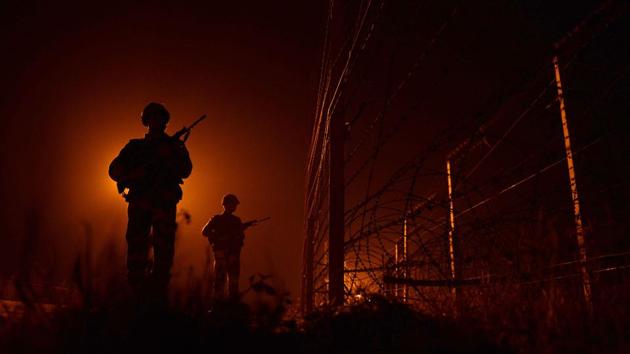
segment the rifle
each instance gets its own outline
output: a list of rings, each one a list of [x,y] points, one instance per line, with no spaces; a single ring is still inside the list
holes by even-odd
[[[242,225],[244,230],[250,227],[258,225],[258,224],[268,220],[272,218],[270,217],[266,217],[261,219],[256,219],[249,221],[243,223]]]
[[[207,114],[204,114],[195,121],[189,126],[188,127],[184,127],[175,133],[171,138],[175,140],[178,140],[182,142],[186,142],[189,136],[192,129],[193,128],[199,123],[206,118],[207,118]],[[182,135],[185,138],[181,139]]]
[[[251,227],[268,220],[272,218],[271,217],[267,217],[260,219],[256,219],[241,223],[241,230],[244,231],[248,228]],[[216,234],[215,234],[211,232],[207,235],[203,233],[208,225],[206,225],[202,231],[202,235],[207,238],[211,244],[215,242],[216,240]]]

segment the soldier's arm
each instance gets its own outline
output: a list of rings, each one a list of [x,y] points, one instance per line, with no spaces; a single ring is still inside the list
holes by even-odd
[[[238,220],[241,226],[238,232],[238,237],[241,241],[244,240],[245,236],[244,232],[247,227],[251,226],[252,225],[246,226],[244,226],[248,223],[243,223],[241,219],[237,217]]]
[[[140,168],[137,164],[134,151],[139,148],[137,141],[131,140],[120,152],[118,156],[112,161],[109,167],[109,175],[114,181],[119,182],[126,180],[132,180],[136,178],[141,178],[144,173],[144,169]]]
[[[130,143],[128,143],[120,152],[116,158],[112,161],[109,167],[109,174],[110,178],[119,183],[128,173],[131,162]]]
[[[190,158],[189,153],[185,145],[181,144],[179,148],[179,163],[178,170],[181,179],[189,177],[192,171],[192,162]]]
[[[192,163],[190,159],[188,151],[186,147],[183,143],[179,142],[175,142],[170,145],[164,150],[162,152],[164,159],[166,161],[166,166],[172,174],[174,176],[181,179],[187,178],[191,174],[192,168]]]
[[[212,238],[214,235],[215,231],[213,223],[214,219],[215,218],[211,218],[208,222],[203,228],[202,231],[202,235],[207,238],[212,239]]]

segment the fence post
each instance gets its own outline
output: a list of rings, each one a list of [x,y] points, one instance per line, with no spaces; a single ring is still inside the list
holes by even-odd
[[[580,209],[580,205],[575,173],[575,167],[573,159],[568,124],[566,114],[564,98],[557,55],[554,55],[553,60],[557,90],[557,95],[560,108],[566,156],[574,213],[574,219],[576,231],[577,242],[579,253],[579,264],[582,281],[583,294],[588,313],[592,316],[593,310],[591,295],[591,286],[590,275],[586,267],[587,257],[584,233]]]
[[[446,163],[448,192],[449,210],[448,235],[449,258],[451,277],[453,284],[450,288],[453,304],[453,313],[454,317],[458,317],[458,290],[455,285],[455,281],[457,277],[455,246],[455,222],[453,193],[451,167],[450,160],[446,159]]]

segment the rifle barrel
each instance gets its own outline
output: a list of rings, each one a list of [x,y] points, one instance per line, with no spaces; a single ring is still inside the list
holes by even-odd
[[[192,128],[203,120],[207,117],[207,114],[205,114],[200,117],[188,127],[188,130],[192,129]]]

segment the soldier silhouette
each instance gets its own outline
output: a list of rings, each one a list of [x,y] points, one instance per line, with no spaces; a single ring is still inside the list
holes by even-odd
[[[176,225],[176,205],[182,197],[181,183],[191,174],[192,164],[187,150],[181,139],[166,135],[165,130],[171,115],[161,103],[149,103],[144,109],[141,115],[141,122],[148,130],[143,139],[131,139],[109,166],[109,175],[118,184],[118,189],[123,195],[128,203],[128,223],[126,232],[128,281],[137,296],[149,296],[153,299],[165,302],[173,259]],[[149,269],[149,249],[151,245],[150,236],[151,235],[154,257],[152,269]]]
[[[239,295],[240,255],[244,240],[244,232],[247,227],[255,225],[256,221],[243,223],[239,217],[233,214],[240,202],[234,194],[227,194],[223,197],[222,204],[224,209],[223,213],[213,216],[204,227],[201,234],[206,237],[213,249],[214,257],[214,300],[222,300],[225,295],[225,291],[226,277],[229,283],[228,291],[230,299],[237,299]]]

